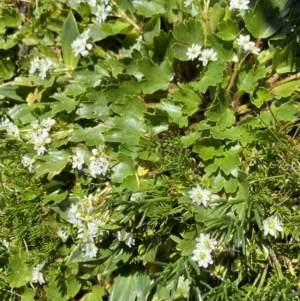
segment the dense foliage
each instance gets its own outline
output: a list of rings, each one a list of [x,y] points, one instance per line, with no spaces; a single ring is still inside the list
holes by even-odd
[[[104,300],[114,301],[211,300],[299,300],[300,189],[299,130],[300,4],[295,0],[84,0],[2,0],[0,6],[0,186],[0,299],[29,301]]]

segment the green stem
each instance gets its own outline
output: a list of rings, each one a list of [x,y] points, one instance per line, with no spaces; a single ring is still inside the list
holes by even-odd
[[[282,273],[281,266],[277,258],[275,253],[271,247],[272,246],[267,245],[267,248],[269,252],[271,258],[273,262],[277,273],[280,280],[284,278],[283,274]]]
[[[265,281],[268,270],[268,264],[266,264],[263,271],[259,285],[256,292],[257,296],[259,294],[262,288]]]
[[[275,83],[272,87],[271,91],[273,91],[279,86],[287,82],[291,81],[295,79],[300,78],[300,71],[299,73],[292,75],[281,80]]]

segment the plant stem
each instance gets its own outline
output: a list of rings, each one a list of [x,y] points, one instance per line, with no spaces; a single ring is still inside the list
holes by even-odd
[[[275,268],[277,272],[278,276],[280,280],[284,278],[283,274],[282,273],[281,266],[277,258],[275,253],[271,247],[271,246],[268,245],[266,246],[269,252],[271,258],[275,266]]]
[[[268,270],[268,264],[266,264],[263,271],[259,285],[256,292],[257,296],[259,294],[262,288],[265,281]]]
[[[293,80],[299,78],[300,78],[300,72],[298,72],[298,73],[285,78],[275,83],[272,87],[271,91],[274,91],[279,85],[280,87],[280,85]]]

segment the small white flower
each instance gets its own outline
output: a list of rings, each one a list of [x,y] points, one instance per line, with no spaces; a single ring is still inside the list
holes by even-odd
[[[96,5],[96,0],[89,0],[86,2],[90,5],[89,6],[95,7]]]
[[[250,2],[250,0],[230,0],[230,9],[237,9],[243,11],[243,10],[247,10],[249,8],[248,6]]]
[[[209,264],[212,264],[213,262],[211,254],[211,250],[203,246],[204,245],[197,244],[196,248],[193,252],[192,260],[193,260],[197,263],[199,267],[203,267],[207,268]]]
[[[51,118],[46,118],[48,119],[44,119],[41,121],[41,125],[45,128],[48,130],[46,131],[50,131],[51,127],[57,122],[55,120]]]
[[[51,66],[52,66],[52,62],[48,59],[41,59],[39,65],[39,76],[43,79],[45,79],[48,71]]]
[[[194,203],[198,204],[199,205],[203,204],[204,207],[207,207],[209,201],[211,197],[211,193],[209,190],[203,189],[198,185],[196,187],[192,188],[192,189],[189,193],[190,197]]]
[[[78,149],[76,150],[76,154],[72,156],[72,168],[78,168],[76,169],[81,170],[82,168],[83,163],[84,165],[84,152],[83,154],[82,150]]]
[[[201,46],[197,44],[192,44],[192,46],[188,48],[188,50],[186,54],[187,55],[189,60],[192,60],[196,58],[200,55],[201,51]]]
[[[108,15],[111,10],[111,7],[109,6],[106,7],[105,5],[98,5],[96,6],[96,10],[95,14],[97,22],[102,23],[107,19]]]
[[[135,239],[133,238],[133,234],[129,232],[126,232],[123,228],[123,230],[117,232],[117,238],[119,241],[123,241],[127,246],[131,248],[133,244],[134,246],[135,244]]]
[[[98,249],[95,245],[94,243],[87,243],[85,244],[84,245],[82,250],[86,253],[85,254],[88,256],[92,258],[96,257]]]
[[[13,137],[18,139],[19,137],[19,130],[18,126],[14,124],[11,122],[10,121],[7,125],[6,129],[7,133]]]
[[[184,3],[184,7],[186,7],[192,4],[193,0],[185,0]]]
[[[217,242],[215,239],[211,239],[209,235],[210,234],[205,234],[201,233],[199,238],[198,238],[195,240],[199,243],[198,244],[210,250],[214,250],[216,248]]]
[[[85,43],[83,39],[79,38],[76,39],[71,43],[71,47],[75,57],[76,57],[80,54],[85,50]]]
[[[202,60],[203,66],[206,66],[207,65],[209,61],[216,61],[217,59],[217,53],[212,49],[203,49],[205,50],[201,51],[201,55],[199,59],[201,62]]]
[[[143,199],[144,195],[143,193],[139,192],[135,193],[133,193],[130,198],[130,201],[135,201],[133,202],[141,201]]]
[[[32,282],[38,283],[37,282],[41,284],[45,283],[45,281],[42,273],[41,270],[44,266],[45,263],[40,263],[42,264],[38,264],[34,269],[33,267],[32,276]]]
[[[234,54],[231,60],[232,62],[237,63],[239,60],[238,56],[235,54]]]
[[[109,164],[108,160],[103,156],[102,156],[98,158],[92,157],[90,158],[91,162],[88,169],[88,173],[93,177],[96,178],[97,176],[103,174],[101,175],[105,176],[108,170]]]
[[[40,64],[40,61],[38,57],[34,57],[30,64],[30,68],[29,72],[30,74],[34,74],[39,68]]]
[[[241,35],[237,38],[237,42],[238,46],[242,47],[245,51],[248,51],[251,45],[250,42],[250,35]]]
[[[93,236],[95,236],[95,233],[91,233],[93,232],[88,228],[80,228],[78,231],[78,233],[77,238],[81,239],[83,242],[88,243],[94,243]]]
[[[29,172],[32,172],[33,164],[35,161],[34,159],[29,157],[28,155],[24,155],[22,158],[22,163],[25,168],[28,168]]]
[[[280,221],[278,217],[274,215],[273,215],[264,220],[263,223],[264,235],[270,234],[270,235],[274,236],[276,235],[276,231],[280,231],[279,232],[283,231],[283,229]]]
[[[254,42],[250,42],[249,45],[249,50],[252,54],[259,55],[260,49],[261,48],[256,47]]]

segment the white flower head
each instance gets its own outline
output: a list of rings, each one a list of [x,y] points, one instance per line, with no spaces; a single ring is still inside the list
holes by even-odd
[[[280,231],[279,232],[283,231],[283,229],[280,221],[278,217],[274,215],[273,215],[264,220],[263,223],[264,235],[268,235],[269,234],[273,236],[277,235],[276,234],[276,231]]]
[[[95,14],[97,22],[102,23],[106,20],[108,16],[110,11],[111,11],[111,7],[110,6],[106,6],[102,4],[103,5],[97,5],[96,8]]]
[[[198,238],[195,240],[199,243],[196,245],[200,245],[204,247],[205,248],[209,249],[210,251],[215,249],[217,244],[217,241],[214,239],[210,238],[210,236],[209,234],[205,234],[201,233],[199,238]]]
[[[43,79],[45,79],[48,71],[51,66],[52,66],[52,62],[48,58],[46,59],[42,59],[40,60],[39,69],[40,73],[39,71],[39,76]]]
[[[72,168],[80,170],[82,169],[82,165],[84,164],[84,154],[82,150],[78,149],[77,148],[75,155],[72,156]]]
[[[69,236],[69,234],[67,230],[62,228],[61,228],[57,231],[56,235],[57,233],[58,237],[60,237],[63,242],[66,242]]]
[[[92,258],[96,257],[98,249],[94,243],[90,242],[85,244],[84,245],[82,249],[85,253],[88,256]]]
[[[117,238],[119,241],[123,241],[127,246],[131,248],[133,244],[134,246],[135,244],[135,239],[133,238],[133,234],[129,232],[126,232],[123,228],[123,230],[117,232]]]
[[[199,56],[201,52],[201,46],[197,44],[192,44],[192,46],[188,48],[188,50],[186,54],[187,55],[189,60],[193,60]]]
[[[207,207],[209,201],[211,197],[211,193],[209,190],[203,189],[198,185],[196,187],[192,188],[190,192],[189,193],[190,197],[194,203],[198,204],[199,205],[203,204],[204,207]]]
[[[138,193],[133,193],[130,198],[130,201],[137,202],[143,200],[144,196],[145,195],[141,192],[136,192]]]
[[[251,47],[253,42],[250,42],[250,35],[243,35],[241,34],[237,39],[237,43],[239,47],[241,47],[246,51],[248,51],[250,47]]]
[[[254,42],[250,42],[249,45],[249,50],[252,54],[259,55],[260,49],[261,48],[256,47]]]
[[[241,11],[247,10],[249,8],[248,6],[250,2],[250,0],[230,0],[230,9],[237,9]]]
[[[237,63],[239,60],[238,56],[235,54],[234,54],[231,60],[232,62]]]
[[[104,155],[101,156],[97,158],[93,157],[90,158],[91,162],[88,169],[88,173],[94,178],[95,178],[100,175],[101,175],[105,176],[107,172],[109,167],[109,163],[107,159]]]
[[[86,44],[85,40],[81,38],[79,38],[75,39],[71,44],[71,47],[75,57],[76,57],[80,54],[82,54],[82,52],[86,50],[85,49]]]
[[[38,264],[34,269],[33,267],[32,274],[32,282],[38,283],[40,284],[44,284],[45,282],[45,280],[41,271],[41,270],[44,266],[45,263],[40,263],[42,264]]]
[[[212,49],[204,49],[201,53],[199,60],[202,61],[204,67],[205,66],[207,65],[209,61],[216,61],[217,59],[217,53]]]
[[[34,74],[39,68],[40,64],[40,61],[38,57],[34,57],[32,61],[30,63],[30,68],[29,72],[30,74]]]
[[[29,172],[32,172],[33,164],[35,161],[34,159],[29,157],[28,155],[24,155],[22,158],[22,163],[25,168],[28,168]]]
[[[198,266],[201,267],[207,268],[209,264],[212,264],[213,262],[211,254],[211,250],[207,248],[200,244],[197,244],[196,248],[193,252],[192,261],[193,259],[196,263],[197,261]]]
[[[18,139],[19,137],[19,130],[18,126],[14,124],[11,122],[10,121],[7,125],[6,130],[9,135],[13,137]]]
[[[47,119],[43,119],[41,122],[41,125],[48,131],[50,131],[51,127],[57,122],[53,119],[48,117]]]

